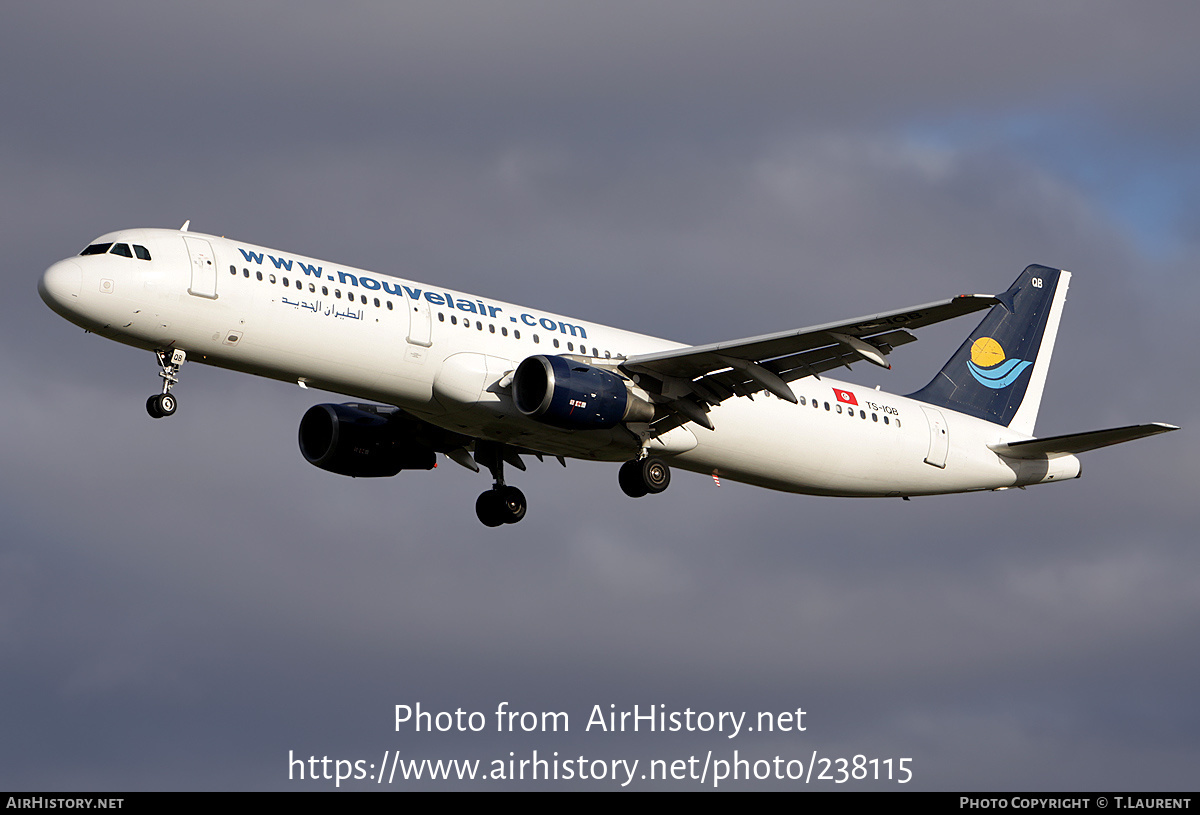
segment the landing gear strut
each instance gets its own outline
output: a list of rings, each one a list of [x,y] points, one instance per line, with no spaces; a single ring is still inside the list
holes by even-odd
[[[177,400],[170,392],[171,388],[178,383],[178,378],[180,367],[186,360],[186,353],[180,349],[174,349],[171,353],[169,361],[165,351],[156,351],[156,356],[161,369],[159,373],[163,380],[162,393],[150,396],[146,403],[146,408],[149,415],[154,418],[161,418],[173,415],[177,408]]]
[[[475,459],[479,463],[488,468],[494,479],[494,486],[479,496],[476,503],[476,511],[479,519],[485,526],[495,527],[508,523],[517,523],[525,517],[527,510],[527,503],[524,495],[518,488],[505,485],[503,474],[504,457],[501,445],[480,441],[476,441]]]
[[[619,473],[619,483],[623,491],[630,497],[637,498],[650,494],[662,493],[670,484],[670,469],[662,459],[655,457],[647,457],[627,462],[621,466]]]

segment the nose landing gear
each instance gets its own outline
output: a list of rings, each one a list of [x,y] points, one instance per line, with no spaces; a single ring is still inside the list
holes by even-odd
[[[159,374],[163,380],[162,393],[150,396],[146,403],[146,408],[149,415],[154,418],[161,418],[173,415],[177,408],[177,399],[170,392],[171,388],[178,383],[178,377],[181,365],[186,361],[186,353],[180,349],[173,349],[168,361],[166,351],[156,351],[156,357],[161,368]]]

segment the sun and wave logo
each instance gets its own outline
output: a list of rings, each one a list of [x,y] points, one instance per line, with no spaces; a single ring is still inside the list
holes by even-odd
[[[982,337],[972,344],[968,366],[971,375],[981,384],[989,388],[997,390],[1010,386],[1033,362],[1014,358],[1007,360],[1004,350],[996,340],[990,337]]]

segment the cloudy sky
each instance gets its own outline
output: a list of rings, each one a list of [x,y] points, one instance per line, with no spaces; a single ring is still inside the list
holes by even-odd
[[[0,514],[0,787],[47,790],[324,788],[331,783],[289,780],[289,754],[379,762],[387,749],[415,759],[579,758],[589,761],[763,758],[911,758],[912,789],[1193,789],[1200,760],[1200,574],[1195,336],[1200,227],[1199,11],[1190,4],[1030,3],[413,2],[166,5],[162,3],[9,3],[0,32],[0,227],[5,235]],[[156,423],[142,405],[159,384],[153,356],[84,333],[44,307],[34,288],[41,271],[104,232],[129,226],[177,227],[187,218],[196,229],[697,344],[797,327],[969,293],[1001,291],[1030,262],[1075,272],[1037,431],[1054,434],[1154,420],[1184,425],[1183,432],[1086,455],[1082,480],[1020,492],[899,500],[822,499],[780,494],[679,472],[666,494],[633,502],[618,491],[615,464],[535,465],[513,479],[530,498],[522,524],[486,531],[472,510],[488,479],[451,464],[378,482],[340,478],[304,464],[294,441],[299,417],[321,394],[198,365],[184,367],[178,416]],[[633,708],[685,711],[805,711],[805,733],[606,733],[584,729],[593,707]],[[851,372],[850,381],[903,393],[922,387],[975,324],[971,319],[930,329],[892,358],[896,370]],[[485,733],[395,731],[395,704],[488,713]],[[568,712],[567,733],[495,733],[493,711],[503,701],[513,710]]]

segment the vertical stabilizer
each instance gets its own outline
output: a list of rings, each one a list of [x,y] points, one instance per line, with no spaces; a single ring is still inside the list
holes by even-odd
[[[924,388],[910,395],[914,399],[976,417],[1032,435],[1042,396],[1071,273],[1033,264],[1025,269],[1009,289],[998,297],[1002,304],[994,306],[935,378]]]

